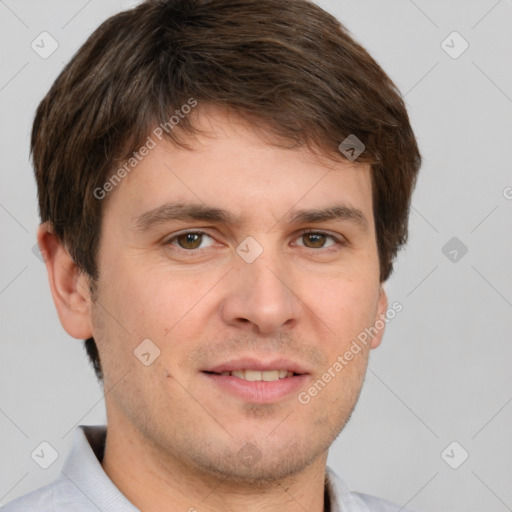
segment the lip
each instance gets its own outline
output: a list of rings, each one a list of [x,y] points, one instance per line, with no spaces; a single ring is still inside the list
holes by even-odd
[[[286,358],[280,357],[267,358],[261,357],[244,357],[242,358],[232,359],[220,364],[205,369],[201,372],[210,382],[224,391],[251,403],[270,403],[282,400],[293,394],[298,393],[310,377],[310,372],[304,365]],[[272,381],[249,381],[230,375],[220,375],[221,372],[230,372],[237,370],[248,370],[261,371],[284,370],[290,371],[297,375]]]
[[[210,382],[219,387],[224,391],[234,395],[246,401],[254,403],[270,403],[280,401],[292,394],[296,395],[309,378],[309,374],[295,375],[291,377],[287,377],[273,381],[249,381],[233,376],[219,375],[215,373],[211,373],[201,372]]]
[[[284,370],[291,371],[298,374],[307,374],[311,372],[301,364],[285,358],[278,358],[268,359],[249,357],[243,358],[233,359],[218,365],[201,370],[204,372],[210,372],[219,373],[228,371],[243,370],[265,371],[280,370]]]

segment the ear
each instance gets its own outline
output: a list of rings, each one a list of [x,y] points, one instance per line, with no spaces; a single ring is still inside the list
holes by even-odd
[[[71,336],[78,339],[86,339],[92,337],[92,332],[90,324],[90,317],[91,305],[88,276],[80,272],[64,245],[55,234],[50,223],[45,223],[40,225],[37,236],[39,247],[47,268],[50,288],[60,321],[66,332]]]
[[[371,345],[371,349],[377,348],[380,344],[382,340],[384,333],[386,324],[384,320],[388,309],[388,302],[387,295],[381,283],[379,294],[378,305],[374,325],[379,326],[382,322],[383,326],[381,330],[380,328],[377,335],[372,338]]]

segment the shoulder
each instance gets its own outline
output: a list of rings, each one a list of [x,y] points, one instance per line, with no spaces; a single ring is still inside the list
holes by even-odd
[[[0,512],[54,512],[53,488],[55,484],[50,484],[40,488],[18,498],[13,500],[0,508]]]
[[[413,512],[402,505],[398,505],[384,499],[357,492],[352,492],[338,476],[333,469],[327,466],[326,471],[326,481],[331,503],[331,512]]]
[[[355,492],[352,494],[355,500],[361,502],[366,508],[370,512],[414,512],[409,509],[403,507],[405,506],[398,505],[387,500],[373,496]]]
[[[97,512],[97,509],[91,501],[81,492],[77,488],[69,479],[62,476],[62,474],[56,481],[13,500],[0,508],[0,512],[89,512],[93,510]]]

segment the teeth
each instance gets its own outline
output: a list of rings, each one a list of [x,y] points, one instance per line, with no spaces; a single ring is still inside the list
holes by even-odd
[[[273,371],[263,371],[261,372],[261,376],[263,381],[275,381],[279,380],[279,372],[280,371],[277,370]]]
[[[250,381],[261,381],[262,379],[262,373],[269,373],[267,372],[256,371],[250,370],[245,370],[245,380]]]
[[[250,370],[236,370],[231,372],[221,372],[221,375],[226,376],[230,375],[249,381],[264,381],[269,382],[276,381],[280,379],[293,376],[293,372],[285,370],[258,371]]]

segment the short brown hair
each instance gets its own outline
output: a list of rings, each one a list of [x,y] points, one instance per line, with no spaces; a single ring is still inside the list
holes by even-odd
[[[298,145],[306,145],[336,159],[344,158],[337,147],[348,135],[355,135],[366,146],[358,161],[371,163],[373,203],[382,282],[390,276],[397,251],[406,241],[410,201],[421,159],[404,104],[396,87],[380,67],[335,18],[308,0],[148,0],[138,6],[109,18],[93,33],[65,67],[37,109],[32,134],[31,147],[38,190],[41,222],[49,221],[81,271],[87,273],[93,282],[98,278],[97,253],[99,246],[102,206],[94,191],[103,186],[113,170],[137,150],[155,126],[166,123],[175,110],[194,98],[199,103],[225,107],[264,126],[268,133]],[[174,128],[164,132],[167,139],[186,148],[183,135],[193,136],[197,130],[185,115]],[[90,338],[85,344],[97,375],[101,379],[102,371],[94,340]]]

